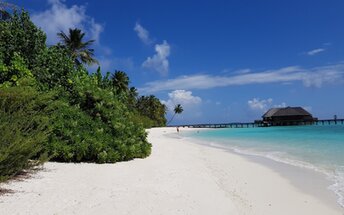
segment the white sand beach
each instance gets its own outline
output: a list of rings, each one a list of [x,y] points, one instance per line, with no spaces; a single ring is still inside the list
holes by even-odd
[[[7,194],[0,196],[0,213],[5,215],[20,214],[44,215],[51,214],[61,215],[74,214],[115,214],[119,215],[136,214],[168,215],[185,214],[193,215],[252,214],[272,215],[283,214],[322,215],[343,214],[344,212],[335,202],[325,201],[322,195],[311,194],[294,185],[288,178],[284,177],[274,169],[248,159],[242,156],[219,149],[196,144],[185,138],[178,138],[175,128],[157,128],[149,130],[149,140],[153,146],[151,156],[145,159],[136,159],[132,161],[113,164],[87,164],[59,163],[49,162],[44,165],[44,169],[34,174],[31,178],[20,181],[13,181],[0,187],[13,190],[14,194]]]

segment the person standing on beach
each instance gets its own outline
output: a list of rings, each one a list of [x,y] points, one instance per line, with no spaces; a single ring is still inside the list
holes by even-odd
[[[176,127],[177,131],[178,134],[179,132],[179,127]]]

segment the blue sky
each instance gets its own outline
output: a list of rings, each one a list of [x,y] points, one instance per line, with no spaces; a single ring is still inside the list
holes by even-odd
[[[49,45],[57,42],[56,32],[75,27],[83,29],[91,39],[96,39],[96,55],[101,64],[103,72],[121,70],[127,72],[131,80],[131,84],[139,89],[141,94],[154,94],[170,108],[175,104],[181,103],[185,110],[182,115],[176,117],[174,123],[197,123],[251,121],[259,118],[269,107],[301,106],[307,109],[315,116],[321,118],[333,118],[334,114],[344,119],[344,102],[343,98],[344,82],[344,2],[340,0],[298,0],[279,1],[273,0],[257,1],[253,0],[217,1],[134,1],[130,0],[100,1],[92,0],[78,1],[46,0],[18,1],[9,1],[27,9],[30,13],[34,22],[47,32]]]

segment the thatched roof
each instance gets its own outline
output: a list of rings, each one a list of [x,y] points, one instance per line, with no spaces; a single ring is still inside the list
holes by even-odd
[[[263,116],[263,118],[268,117],[286,116],[312,116],[310,113],[301,107],[287,107],[283,108],[272,108],[266,112]]]

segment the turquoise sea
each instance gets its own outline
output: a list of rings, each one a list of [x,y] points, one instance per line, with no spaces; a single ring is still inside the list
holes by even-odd
[[[224,129],[202,130],[188,134],[192,137],[199,139],[212,146],[223,147],[233,150],[238,153],[261,156],[280,162],[324,173],[333,184],[328,188],[335,192],[338,197],[338,203],[344,207],[344,125],[314,125],[310,126],[267,127],[257,128],[230,128]]]

